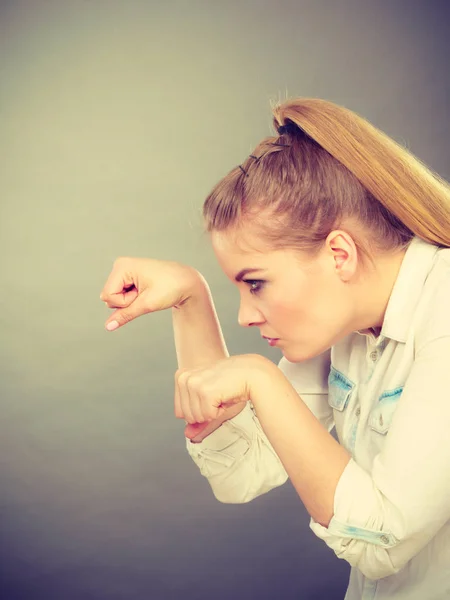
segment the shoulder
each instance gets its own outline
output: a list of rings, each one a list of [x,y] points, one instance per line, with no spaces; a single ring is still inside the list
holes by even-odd
[[[417,313],[416,330],[416,341],[421,346],[437,338],[441,337],[450,336],[450,248],[443,248],[436,251],[435,259],[431,270],[424,285]]]

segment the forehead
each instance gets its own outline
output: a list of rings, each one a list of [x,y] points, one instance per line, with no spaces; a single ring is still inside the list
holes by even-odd
[[[244,269],[258,269],[275,272],[291,268],[293,263],[294,258],[288,250],[276,250],[271,248],[250,232],[246,227],[245,231],[215,232],[211,232],[211,241],[213,249],[219,264],[228,277],[234,279],[238,272]]]
[[[237,259],[241,258],[246,259],[254,257],[264,258],[274,252],[248,229],[246,230],[229,230],[222,232],[211,231],[210,237],[213,249],[217,256],[221,258]]]

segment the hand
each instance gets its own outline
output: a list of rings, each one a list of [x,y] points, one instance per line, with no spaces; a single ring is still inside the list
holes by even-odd
[[[100,295],[100,299],[106,303],[109,308],[117,309],[107,320],[105,325],[108,330],[113,330],[144,314],[169,308],[183,304],[189,297],[191,289],[201,276],[196,270],[191,267],[176,262],[144,258],[121,257],[115,261],[111,272]]]
[[[222,416],[227,409],[235,405],[252,399],[256,390],[260,389],[269,372],[274,366],[272,362],[261,356],[252,354],[229,357],[218,361],[210,365],[195,369],[179,369],[175,374],[175,416],[186,420],[189,424],[185,431],[186,437],[194,437],[200,430],[200,424],[205,424]]]

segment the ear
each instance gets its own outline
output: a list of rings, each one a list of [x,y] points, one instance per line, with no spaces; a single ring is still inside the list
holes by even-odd
[[[333,268],[340,279],[345,283],[349,282],[355,275],[357,271],[358,261],[358,252],[354,241],[351,235],[342,230],[333,230],[328,236],[325,243],[328,251],[333,260]]]

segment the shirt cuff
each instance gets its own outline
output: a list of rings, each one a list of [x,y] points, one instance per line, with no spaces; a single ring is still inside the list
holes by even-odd
[[[228,456],[232,456],[236,459],[243,454],[250,446],[252,439],[255,435],[256,425],[253,419],[254,413],[251,403],[248,401],[245,407],[234,417],[226,421],[217,429],[210,434],[202,441],[198,443],[192,443],[190,439],[186,437],[186,446],[188,451],[192,458],[197,458],[208,451],[222,452],[226,450]]]
[[[383,523],[388,515],[386,515],[386,505],[383,494],[376,488],[370,475],[351,458],[344,470],[339,480],[335,491],[334,504],[334,514],[327,528],[311,519],[310,527],[315,534],[326,542],[328,546],[334,550],[337,555],[348,560],[352,565],[351,556],[353,546],[350,541],[358,541],[385,548],[390,548],[397,543],[396,537],[388,531],[383,531]]]

